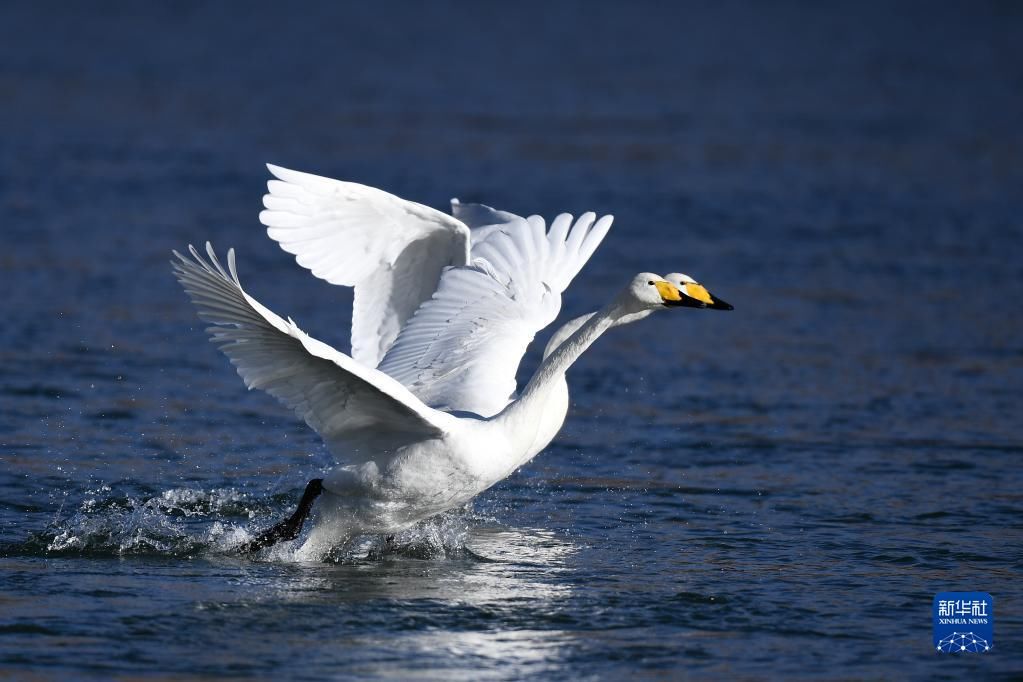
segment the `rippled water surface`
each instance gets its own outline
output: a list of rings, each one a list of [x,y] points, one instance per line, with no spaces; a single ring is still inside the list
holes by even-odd
[[[763,678],[1011,677],[1023,673],[1023,426],[1023,259],[1023,15],[1014,3],[845,5],[736,3],[717,6],[519,3],[498,13],[469,4],[289,7],[190,3],[67,7],[5,3],[0,11],[0,278],[0,676],[472,679]],[[315,435],[267,396],[249,392],[206,337],[168,268],[169,250],[205,240],[237,248],[241,276],[252,295],[326,341],[346,348],[351,298],[308,275],[268,239],[256,219],[267,161],[356,180],[441,208],[452,194],[522,213],[612,212],[616,226],[564,300],[566,318],[601,306],[638,270],[690,272],[737,308],[732,314],[679,310],[606,335],[570,372],[573,407],[561,436],[538,458],[472,504],[394,538],[363,537],[319,565],[240,557],[232,548],[291,509],[305,483],[332,464]],[[995,649],[974,657],[936,656],[931,647],[931,599],[941,590],[984,590],[995,596]]]

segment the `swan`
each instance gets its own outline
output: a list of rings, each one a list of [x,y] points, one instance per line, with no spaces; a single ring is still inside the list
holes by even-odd
[[[299,558],[314,558],[353,535],[370,532],[392,533],[445,510],[462,505],[524,464],[551,441],[562,424],[568,405],[565,371],[596,338],[610,327],[638,320],[659,309],[682,307],[732,309],[690,278],[677,274],[678,286],[652,273],[640,273],[608,307],[564,325],[549,343],[542,363],[520,396],[510,397],[503,372],[489,373],[487,361],[512,353],[501,366],[510,368],[513,394],[514,371],[533,333],[527,328],[549,318],[561,302],[558,296],[588,257],[579,259],[590,230],[569,230],[561,216],[546,235],[536,220],[521,230],[494,230],[479,243],[491,242],[490,249],[479,249],[501,266],[500,270],[481,255],[464,265],[443,269],[436,290],[387,342],[370,344],[363,363],[308,336],[289,318],[286,322],[246,293],[239,281],[233,248],[228,254],[226,271],[207,242],[208,261],[190,246],[191,259],[176,252],[174,269],[212,335],[250,388],[262,388],[298,412],[345,463],[310,483],[294,516],[259,536],[249,550],[296,537],[315,499],[319,513],[311,534],[298,551]],[[433,406],[397,377],[409,369],[447,368],[439,379],[454,377],[443,391],[434,391]],[[456,408],[454,404],[475,402],[500,407],[489,415]],[[543,268],[564,261],[576,268],[565,278]],[[478,397],[488,390],[496,391],[489,402]],[[376,357],[380,368],[369,365]]]

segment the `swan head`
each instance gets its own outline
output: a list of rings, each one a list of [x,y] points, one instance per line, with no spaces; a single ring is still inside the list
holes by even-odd
[[[680,273],[674,273],[665,277],[648,272],[636,275],[623,293],[624,302],[631,312],[650,311],[662,308],[686,307],[697,308],[707,308],[721,310],[733,310],[731,305],[712,296],[705,288],[690,277]]]

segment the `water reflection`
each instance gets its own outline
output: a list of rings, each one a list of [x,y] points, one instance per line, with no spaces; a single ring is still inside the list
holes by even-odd
[[[347,556],[337,564],[295,564],[280,566],[282,582],[275,584],[274,597],[285,601],[310,599],[353,602],[376,599],[411,601],[422,599],[445,599],[457,604],[486,607],[527,600],[535,607],[548,605],[567,596],[572,587],[561,580],[571,571],[570,559],[578,549],[568,539],[546,529],[483,528],[474,528],[461,547],[445,547],[446,557],[423,558],[420,545],[408,541],[388,547],[386,541],[376,538],[366,539],[350,548]]]
[[[355,548],[362,553],[335,564],[297,564],[271,563],[250,565],[238,587],[238,605],[266,616],[283,617],[280,611],[309,613],[308,627],[339,633],[356,622],[368,648],[372,648],[374,633],[386,634],[387,648],[401,651],[406,665],[409,655],[459,662],[464,675],[467,659],[489,669],[492,663],[512,665],[520,672],[541,671],[560,665],[575,637],[565,629],[570,600],[579,583],[574,577],[573,559],[579,548],[569,539],[545,529],[475,527],[460,551],[449,551],[448,556],[423,559],[405,543],[382,552],[376,541]],[[314,657],[332,658],[329,648],[342,644],[331,635]],[[385,676],[388,664],[386,659],[377,658],[366,672]],[[231,608],[222,602],[212,608]]]
[[[466,664],[477,666],[487,671],[493,676],[506,677],[502,671],[515,670],[518,675],[541,673],[563,665],[566,646],[573,638],[573,633],[559,630],[500,630],[479,632],[434,632],[412,634],[402,642],[408,647],[409,653],[443,653],[450,657],[456,657]],[[472,679],[480,679],[480,673],[474,672]],[[487,673],[482,673],[484,680]]]

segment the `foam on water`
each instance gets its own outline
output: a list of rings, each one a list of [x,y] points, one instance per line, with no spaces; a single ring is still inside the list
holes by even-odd
[[[115,495],[108,484],[86,492],[83,501],[70,514],[62,507],[47,529],[30,539],[29,546],[41,547],[46,553],[187,556],[213,551],[223,551],[246,540],[250,535],[238,519],[244,518],[253,519],[262,510],[258,504],[252,504],[246,494],[233,489],[200,489],[174,488],[155,496]]]
[[[276,495],[264,499],[232,488],[174,488],[152,496],[117,495],[108,484],[86,491],[80,504],[69,513],[62,507],[47,528],[18,546],[7,548],[12,553],[55,555],[204,557],[237,554],[240,545],[252,540],[262,529],[292,512],[286,507],[291,495]],[[469,506],[437,516],[391,536],[367,535],[358,536],[332,550],[325,558],[326,562],[341,563],[393,555],[432,559],[467,556],[467,543],[472,525],[487,519]],[[282,543],[253,555],[256,559],[288,562],[296,560],[296,551],[304,539],[305,534],[296,540]]]

